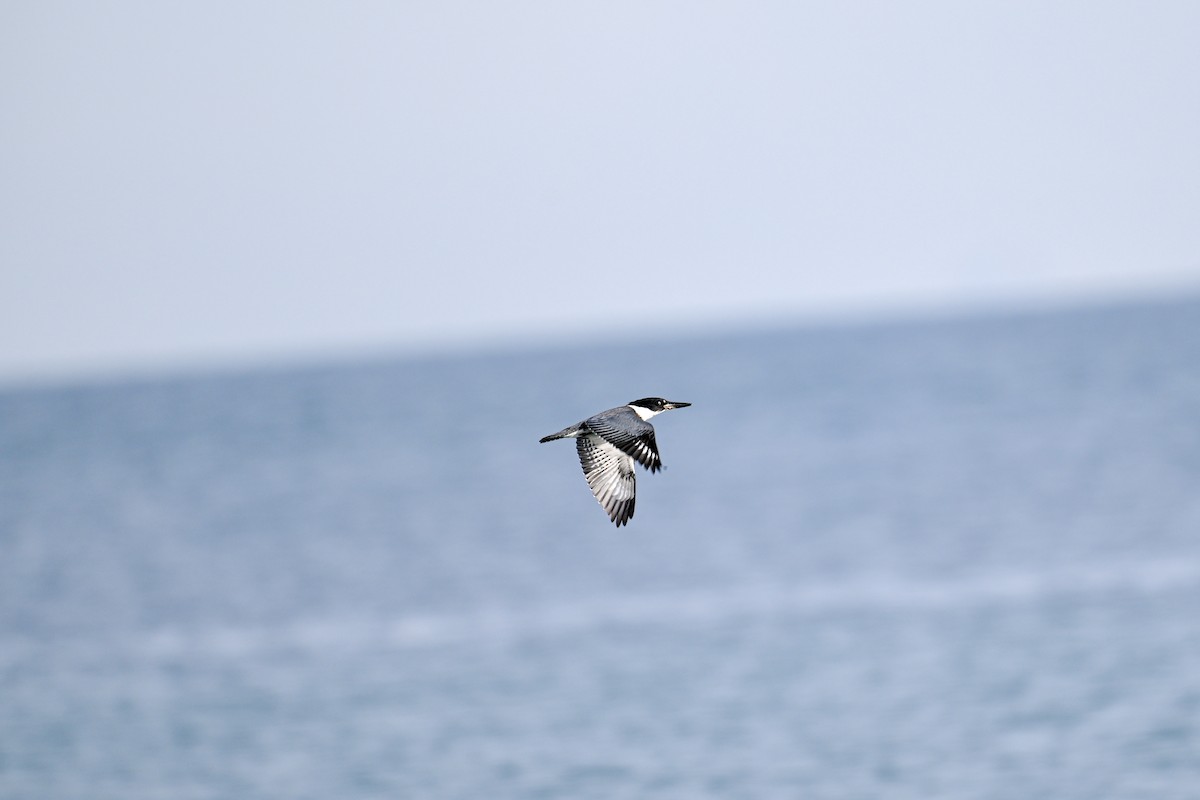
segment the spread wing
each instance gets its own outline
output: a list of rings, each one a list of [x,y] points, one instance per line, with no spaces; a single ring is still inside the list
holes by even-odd
[[[627,523],[634,513],[636,486],[633,458],[596,433],[590,433],[576,439],[577,452],[588,484],[597,500],[605,510],[612,521],[619,527]]]
[[[585,424],[589,430],[634,459],[652,473],[661,469],[661,459],[656,442],[654,428],[648,423],[640,419],[631,411],[622,408],[623,413],[618,420],[620,424],[614,424],[614,420],[603,414],[588,419]]]

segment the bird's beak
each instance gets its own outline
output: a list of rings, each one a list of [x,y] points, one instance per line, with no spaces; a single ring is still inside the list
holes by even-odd
[[[692,404],[687,402],[682,402],[668,401],[664,406],[669,410],[677,409],[687,407]]]

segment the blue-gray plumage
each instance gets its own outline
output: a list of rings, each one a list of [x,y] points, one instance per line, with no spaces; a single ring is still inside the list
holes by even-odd
[[[617,526],[625,525],[633,517],[636,495],[635,461],[653,473],[663,466],[656,442],[654,429],[647,420],[663,411],[686,407],[691,403],[667,401],[661,398],[644,398],[599,413],[577,424],[542,438],[542,443],[564,438],[575,438],[579,458],[588,484],[597,500]]]

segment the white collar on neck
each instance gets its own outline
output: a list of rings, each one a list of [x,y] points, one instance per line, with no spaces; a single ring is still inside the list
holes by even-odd
[[[657,411],[653,411],[639,406],[632,405],[628,406],[635,412],[640,419],[644,421],[648,420],[657,414],[662,412]]]

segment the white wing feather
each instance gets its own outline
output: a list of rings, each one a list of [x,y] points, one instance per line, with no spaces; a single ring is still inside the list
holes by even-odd
[[[634,513],[636,486],[633,458],[594,432],[576,438],[577,450],[587,482],[597,500],[618,527],[627,523]]]

